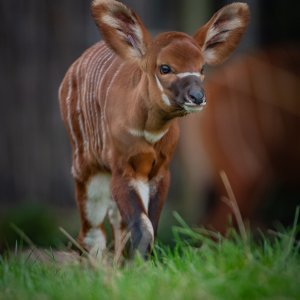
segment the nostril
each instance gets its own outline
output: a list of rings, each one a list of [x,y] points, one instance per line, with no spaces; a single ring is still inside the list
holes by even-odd
[[[202,89],[190,89],[188,93],[188,95],[195,104],[202,104],[204,101],[204,93]]]

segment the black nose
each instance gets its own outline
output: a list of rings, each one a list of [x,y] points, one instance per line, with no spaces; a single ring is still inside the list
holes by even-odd
[[[188,95],[192,102],[198,105],[202,104],[205,100],[205,95],[203,89],[199,87],[191,87],[188,92]]]

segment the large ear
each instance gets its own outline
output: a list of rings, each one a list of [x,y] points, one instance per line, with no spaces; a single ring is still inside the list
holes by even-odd
[[[226,59],[237,46],[242,36],[246,29],[249,19],[249,9],[247,3],[234,3],[224,7],[216,13],[213,16],[206,24],[197,31],[194,37],[198,44],[201,45],[205,61],[208,64],[213,65],[221,63]]]
[[[129,59],[127,58],[139,59],[144,56],[148,46],[151,40],[150,35],[140,19],[133,11],[120,2],[112,0],[94,0],[92,3],[92,15],[106,42],[117,54],[124,58]]]

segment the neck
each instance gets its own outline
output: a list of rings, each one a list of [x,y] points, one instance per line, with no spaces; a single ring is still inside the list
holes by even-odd
[[[144,73],[143,73],[139,82],[135,90],[135,101],[132,112],[130,115],[130,123],[138,130],[142,130],[155,133],[167,131],[171,124],[175,121],[173,117],[170,118],[168,113],[164,111],[162,107],[157,104],[158,97],[161,97],[160,92],[157,87],[156,83]]]

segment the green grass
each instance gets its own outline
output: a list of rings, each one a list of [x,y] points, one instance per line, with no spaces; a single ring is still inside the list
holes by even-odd
[[[298,232],[296,221],[293,228],[279,233],[273,233],[271,237],[262,237],[259,242],[254,242],[248,232],[246,239],[239,236],[236,232],[232,231],[230,238],[224,239],[216,235],[214,242],[211,238],[212,233],[202,230],[192,230],[180,219],[180,226],[174,229],[175,248],[156,244],[153,256],[145,262],[138,258],[119,267],[107,262],[95,269],[87,263],[76,263],[65,265],[60,265],[53,260],[47,263],[32,260],[29,256],[21,258],[12,254],[5,257],[0,257],[0,299],[126,299],[130,300],[151,299],[231,299],[300,299],[300,264],[299,243],[295,238]]]

